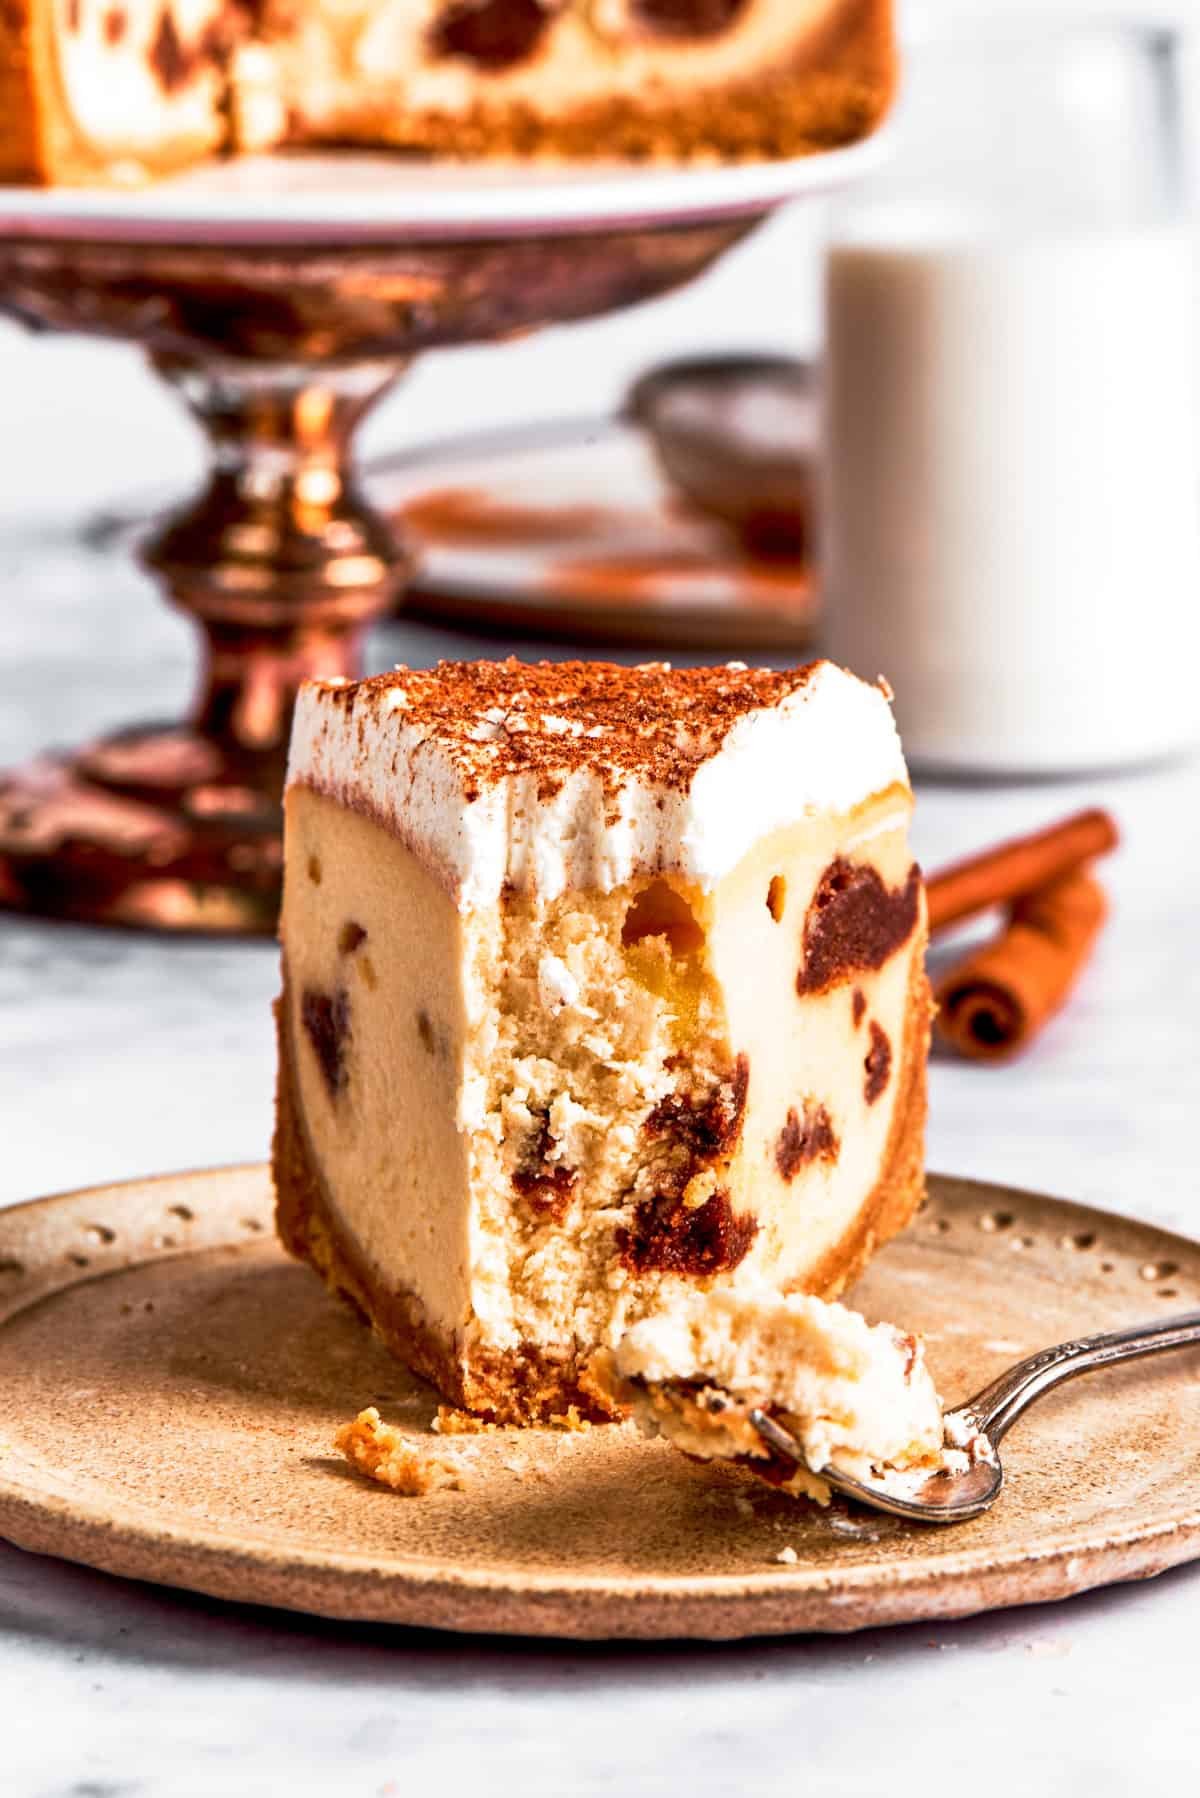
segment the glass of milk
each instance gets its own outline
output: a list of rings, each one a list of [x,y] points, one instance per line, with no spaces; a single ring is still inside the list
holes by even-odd
[[[864,674],[888,676],[909,758],[924,770],[995,775],[1061,774],[1152,760],[1200,742],[1200,516],[1193,247],[1180,47],[1170,31],[1110,20],[1058,22],[1042,14],[979,24],[912,46],[892,168],[835,222],[827,263],[825,580],[830,654]]]

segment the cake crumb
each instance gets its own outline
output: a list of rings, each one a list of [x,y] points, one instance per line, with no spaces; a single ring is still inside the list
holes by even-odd
[[[458,1470],[447,1462],[419,1451],[393,1426],[383,1423],[376,1407],[362,1410],[355,1419],[338,1430],[333,1445],[358,1472],[404,1496],[423,1496],[438,1490],[461,1489],[462,1481]]]
[[[796,1549],[790,1545],[785,1545],[774,1557],[775,1562],[787,1565],[796,1565],[799,1559]]]
[[[574,1433],[586,1432],[592,1428],[591,1421],[582,1415],[577,1405],[572,1402],[564,1413],[552,1413],[549,1420],[552,1427]]]
[[[756,1516],[756,1510],[751,1500],[743,1494],[738,1493],[734,1497],[733,1502],[735,1511],[743,1518],[752,1518]]]
[[[709,1167],[694,1175],[688,1182],[682,1194],[682,1203],[687,1210],[698,1210],[704,1207],[715,1194],[718,1182],[715,1170]]]
[[[497,1432],[501,1427],[496,1423],[474,1413],[446,1405],[440,1405],[431,1423],[431,1428],[436,1433],[444,1435],[461,1435]]]
[[[443,1435],[461,1435],[487,1433],[510,1432],[521,1427],[514,1425],[502,1425],[471,1412],[442,1404],[430,1424],[434,1432]],[[547,1421],[548,1427],[575,1433],[586,1431],[592,1427],[590,1420],[580,1412],[578,1405],[572,1403],[562,1413],[552,1413]]]

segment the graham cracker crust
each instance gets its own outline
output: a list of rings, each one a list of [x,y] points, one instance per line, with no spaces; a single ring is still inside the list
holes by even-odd
[[[586,1366],[570,1351],[553,1352],[531,1343],[500,1354],[432,1329],[416,1296],[403,1288],[386,1286],[369,1266],[338,1219],[308,1141],[298,1101],[287,1004],[288,988],[285,966],[283,992],[275,1005],[279,1061],[272,1169],[276,1194],[276,1230],[285,1249],[317,1271],[331,1291],[351,1304],[391,1352],[438,1388],[452,1404],[498,1423],[523,1425],[544,1422],[576,1405],[581,1417],[600,1422],[619,1415],[616,1404],[587,1378]],[[903,1084],[897,1097],[884,1157],[884,1171],[848,1233],[823,1256],[801,1288],[823,1298],[836,1298],[856,1279],[873,1253],[911,1220],[924,1194],[924,1128],[926,1116],[926,1065],[932,1011],[922,943],[910,979],[900,1066]]]

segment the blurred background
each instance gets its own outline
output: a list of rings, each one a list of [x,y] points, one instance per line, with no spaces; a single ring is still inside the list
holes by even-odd
[[[594,415],[610,409],[647,364],[696,351],[754,349],[805,355],[818,347],[821,324],[819,249],[827,229],[828,207],[807,202],[784,210],[693,286],[667,299],[587,324],[540,333],[528,342],[428,356],[365,425],[360,443],[365,458],[400,447],[525,418],[536,408],[543,415]],[[0,453],[3,507],[32,521],[74,517],[82,504],[125,503],[137,490],[177,491],[199,477],[204,461],[199,434],[132,350],[85,341],[34,341],[0,321],[0,385],[6,427]],[[902,31],[914,40],[952,25],[964,38],[973,19],[1025,18],[1034,33],[1045,9],[986,0],[900,0]],[[1195,14],[1192,5],[1128,0],[1117,10],[1081,0],[1057,0],[1055,15],[1084,18],[1105,14],[1187,23]],[[1200,97],[1194,53],[1188,57],[1191,91]]]

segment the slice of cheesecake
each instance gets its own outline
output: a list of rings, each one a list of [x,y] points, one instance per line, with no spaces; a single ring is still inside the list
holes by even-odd
[[[828,1504],[831,1490],[819,1472],[830,1467],[862,1479],[883,1468],[934,1470],[943,1464],[942,1408],[918,1338],[886,1324],[871,1326],[858,1313],[810,1296],[733,1287],[692,1294],[633,1326],[613,1351],[599,1351],[591,1371],[604,1395],[630,1409],[644,1434],[664,1437],[687,1455],[703,1460],[734,1459],[791,1493]],[[755,1407],[777,1420],[803,1449],[808,1470],[777,1459],[749,1419]]]
[[[650,159],[781,156],[844,144],[868,134],[889,103],[896,72],[890,0],[338,0],[265,0],[261,32],[276,54],[293,137],[304,141],[389,145],[458,157],[543,155]]]
[[[589,1402],[579,1378],[592,1349],[615,1345],[634,1322],[696,1292],[744,1282],[833,1296],[911,1215],[921,1194],[928,1025],[923,888],[906,841],[912,798],[885,694],[827,663],[791,670],[505,663],[456,664],[301,690],[287,784],[276,1184],[281,1238],[359,1306],[388,1344],[462,1406],[517,1422]]]
[[[545,156],[666,160],[786,156],[846,144],[869,133],[888,106],[896,77],[890,0],[6,0],[0,11],[0,180],[26,182],[130,181],[223,151],[321,145],[418,150],[456,158]]]

